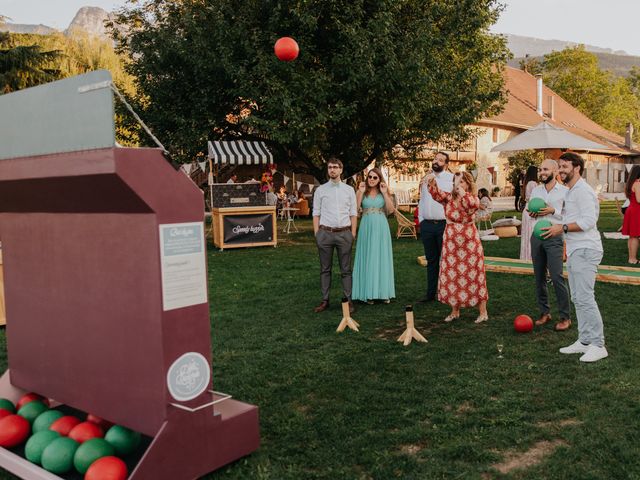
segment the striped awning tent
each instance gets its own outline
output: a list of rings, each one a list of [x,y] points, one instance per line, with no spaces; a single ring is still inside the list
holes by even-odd
[[[273,156],[263,142],[257,141],[232,140],[234,141],[208,141],[208,156],[215,164],[247,165],[268,164],[273,163]]]

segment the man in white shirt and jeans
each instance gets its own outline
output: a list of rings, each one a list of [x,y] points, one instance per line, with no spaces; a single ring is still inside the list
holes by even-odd
[[[327,163],[329,181],[316,189],[313,200],[313,226],[320,259],[321,271],[321,279],[322,301],[314,310],[317,314],[329,308],[329,299],[331,284],[333,256],[334,249],[337,250],[342,280],[343,294],[349,301],[349,307],[351,314],[355,310],[351,300],[352,286],[351,254],[353,242],[356,236],[357,228],[357,207],[355,190],[341,181],[343,165],[339,159],[331,157]]]
[[[542,326],[551,320],[546,274],[548,269],[555,291],[560,320],[555,326],[555,331],[563,331],[569,329],[571,325],[569,294],[563,274],[563,260],[564,246],[562,236],[541,240],[532,234],[530,240],[533,266],[536,284],[536,295],[541,317],[535,322],[536,326]],[[558,162],[551,159],[545,159],[539,167],[539,178],[542,183],[533,189],[530,198],[539,198],[545,201],[546,207],[537,213],[529,213],[530,216],[538,219],[543,218],[554,224],[563,224],[562,210],[568,189],[555,180],[558,172]]]
[[[420,224],[420,234],[427,262],[427,287],[425,296],[420,299],[415,303],[425,303],[436,300],[438,281],[440,257],[442,249],[444,231],[446,226],[446,220],[443,205],[435,201],[429,192],[425,176],[420,185],[420,198],[418,208],[418,216]],[[453,174],[445,169],[450,159],[446,152],[437,152],[432,163],[432,168],[439,190],[446,192],[451,192],[453,188]]]
[[[602,318],[595,297],[594,290],[597,268],[603,256],[603,248],[597,225],[599,213],[599,204],[596,193],[581,176],[584,170],[584,161],[580,155],[572,152],[566,152],[559,157],[559,173],[562,180],[569,189],[566,195],[563,212],[563,223],[546,228],[545,238],[556,237],[565,234],[567,250],[567,266],[571,296],[575,306],[578,325],[578,340],[569,346],[560,348],[560,353],[567,354],[581,353],[581,362],[595,362],[608,356],[605,344]]]

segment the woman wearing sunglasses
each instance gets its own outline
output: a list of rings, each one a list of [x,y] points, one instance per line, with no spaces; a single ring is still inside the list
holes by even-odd
[[[352,299],[358,300],[372,304],[376,299],[388,304],[395,295],[393,257],[390,231],[386,216],[394,211],[393,202],[389,194],[388,189],[381,172],[378,168],[373,168],[367,173],[366,182],[360,182],[356,196],[358,208],[362,213],[357,239],[353,277],[353,286]]]
[[[469,172],[457,172],[454,177],[453,191],[449,193],[439,190],[434,174],[427,177],[429,192],[436,201],[444,205],[447,225],[444,232],[438,284],[438,300],[451,306],[451,312],[445,319],[445,323],[459,318],[461,308],[470,307],[478,307],[480,313],[474,323],[480,323],[488,320],[487,306],[488,294],[486,283],[483,249],[474,220],[474,215],[480,204],[473,178]]]

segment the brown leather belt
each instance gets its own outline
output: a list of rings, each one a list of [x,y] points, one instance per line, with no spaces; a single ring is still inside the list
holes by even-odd
[[[340,232],[346,231],[351,229],[351,226],[340,227],[338,228],[334,228],[323,225],[319,225],[319,229],[335,233]]]

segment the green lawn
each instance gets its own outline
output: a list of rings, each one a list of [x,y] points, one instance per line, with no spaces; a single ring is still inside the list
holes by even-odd
[[[213,379],[215,388],[260,407],[261,449],[205,478],[216,479],[450,479],[640,479],[640,428],[640,376],[637,359],[640,354],[640,340],[635,329],[639,287],[597,283],[596,294],[605,322],[609,358],[594,364],[580,364],[578,355],[559,355],[558,348],[573,342],[578,334],[575,327],[564,333],[554,333],[551,325],[528,334],[516,334],[511,326],[515,314],[537,315],[533,277],[488,272],[490,322],[475,326],[476,311],[464,311],[460,320],[447,324],[442,322],[449,308],[442,305],[416,306],[416,327],[430,342],[404,347],[395,340],[404,330],[404,306],[425,293],[425,269],[416,263],[416,257],[423,254],[421,242],[409,238],[394,242],[397,299],[388,305],[359,305],[353,318],[361,324],[360,332],[334,332],[341,318],[339,271],[336,264],[331,309],[318,315],[312,312],[319,299],[319,266],[310,220],[301,220],[299,233],[281,235],[279,247],[219,251],[212,247],[209,254],[213,356]],[[488,256],[517,257],[519,238],[483,243]],[[604,264],[626,264],[626,241],[605,240]],[[601,210],[601,230],[616,230],[620,223],[613,204],[604,203]],[[504,359],[497,358],[496,343],[504,342]],[[6,367],[4,335],[1,331],[2,364]]]

